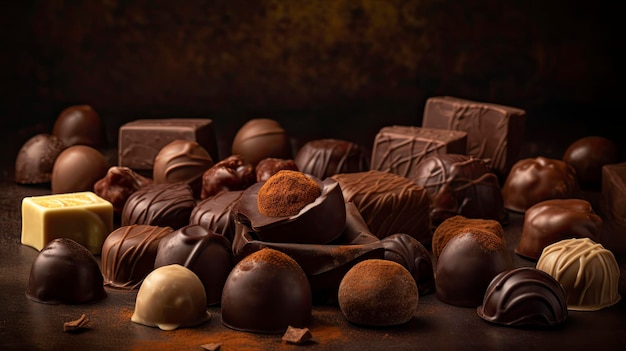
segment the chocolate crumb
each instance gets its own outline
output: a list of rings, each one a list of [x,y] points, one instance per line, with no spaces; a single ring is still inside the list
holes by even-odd
[[[222,343],[208,343],[200,346],[203,350],[210,351],[219,351],[221,348]]]
[[[90,323],[90,319],[84,314],[83,313],[79,319],[78,319],[67,322],[64,323],[63,327],[63,331],[72,333],[73,332],[78,332],[87,328],[88,324]]]
[[[289,325],[285,333],[282,337],[282,340],[287,343],[297,344],[301,344],[307,341],[312,339],[312,335],[308,328],[296,328]]]

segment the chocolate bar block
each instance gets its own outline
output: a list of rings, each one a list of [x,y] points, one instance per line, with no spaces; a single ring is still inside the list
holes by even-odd
[[[603,246],[617,254],[626,254],[626,162],[614,164],[604,165],[602,168],[600,212],[604,222],[603,228],[602,241]]]
[[[118,165],[127,167],[142,173],[151,175],[155,158],[161,148],[175,140],[184,140],[195,141],[208,151],[214,162],[218,161],[218,151],[217,142],[212,120],[200,118],[172,118],[168,119],[141,119],[129,122],[121,126],[119,130],[118,151]]]
[[[424,128],[413,126],[402,126],[396,125],[383,127],[377,134],[374,141],[370,169],[388,172],[411,178],[415,168],[423,159],[432,154],[466,154],[467,132],[445,129]]]
[[[422,127],[467,131],[467,154],[487,161],[499,178],[504,179],[512,166],[518,159],[524,137],[526,114],[525,110],[497,104],[473,101],[449,96],[432,97],[427,100],[423,116]]]

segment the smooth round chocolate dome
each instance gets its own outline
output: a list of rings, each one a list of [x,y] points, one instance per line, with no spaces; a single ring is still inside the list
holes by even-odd
[[[260,188],[257,197],[257,202],[260,213],[266,216],[275,217],[293,216],[297,214],[307,205],[315,201],[321,194],[321,189],[317,182],[299,171],[283,170],[270,177]]]
[[[245,257],[235,266],[229,275],[224,286],[221,303],[222,324],[232,329],[248,332],[263,333],[284,333],[289,326],[300,328],[306,327],[310,321],[312,312],[312,298],[311,289],[305,273],[296,261],[283,252],[268,248],[264,248]]]
[[[42,133],[32,137],[23,144],[17,155],[15,163],[15,170],[14,181],[20,184],[33,184],[50,183],[52,176],[53,166],[56,159],[65,147],[62,141],[54,135]]]
[[[134,312],[131,318],[132,322],[166,330],[172,330],[183,327],[192,327],[208,321],[212,315],[206,309],[206,299],[204,287],[199,278],[189,269],[177,264],[172,264],[154,269],[145,279],[137,294]]]
[[[51,186],[53,194],[87,191],[93,191],[95,183],[105,176],[109,168],[108,162],[101,152],[92,147],[84,145],[74,145],[63,150],[57,157],[54,163],[51,178]]]
[[[494,277],[487,289],[484,296],[483,304],[477,308],[477,314],[483,319],[491,323],[516,327],[551,327],[559,325],[565,322],[568,316],[565,291],[558,281],[548,274],[533,267],[522,267],[502,272]]]
[[[412,319],[418,306],[419,294],[416,283],[409,271],[399,263],[383,259],[368,259],[360,262],[353,266],[345,275],[341,281],[338,292],[338,301],[341,312],[348,321],[357,325],[382,327],[398,325],[406,323]]]
[[[619,148],[615,142],[607,138],[599,136],[587,136],[578,139],[569,145],[564,154],[562,159],[576,170],[576,175],[578,179],[579,183],[582,187],[596,187],[600,184],[602,176],[602,166],[609,164],[614,164],[620,162],[621,157]]]
[[[292,158],[292,151],[290,142],[286,132],[276,120],[265,118],[252,119],[245,123],[237,132],[232,143],[232,154],[241,156],[245,161],[250,163],[255,166],[263,159],[268,157],[290,159]]]
[[[105,128],[102,120],[97,112],[89,105],[76,105],[65,108],[59,115],[55,121],[52,134],[59,138],[65,146],[82,145],[92,146],[97,148],[106,144]]]
[[[104,288],[102,273],[94,256],[87,248],[68,238],[57,238],[49,242],[39,253],[33,262],[31,267],[26,296],[33,301],[50,304],[81,304],[97,302],[108,296]]]

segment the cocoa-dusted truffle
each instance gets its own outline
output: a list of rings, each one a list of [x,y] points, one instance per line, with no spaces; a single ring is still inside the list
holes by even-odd
[[[485,232],[494,234],[503,240],[505,240],[503,226],[498,222],[493,220],[474,218],[467,218],[458,214],[457,216],[451,217],[442,222],[435,230],[433,234],[432,247],[433,257],[438,258],[446,245],[451,238],[458,235],[471,232]]]
[[[312,312],[312,300],[311,289],[305,273],[296,261],[283,252],[268,248],[264,248],[245,257],[231,271],[224,285],[221,303],[221,310],[222,324],[232,329],[248,332],[263,333],[284,333],[289,326],[301,328],[307,326],[310,321]]]
[[[484,160],[471,156],[459,154],[434,154],[427,157],[416,166],[411,178],[416,184],[424,187],[432,197],[431,221],[434,227],[438,226],[444,220],[456,215],[460,215],[470,218],[492,219],[504,224],[508,223],[508,213],[504,207],[502,193],[498,177]]]
[[[117,215],[121,215],[124,206],[129,196],[143,187],[153,183],[152,179],[144,177],[127,167],[119,166],[111,166],[108,170],[105,176],[94,184],[94,192],[101,197],[110,202],[113,206],[114,210]]]
[[[92,147],[84,145],[74,145],[63,150],[57,157],[54,163],[51,179],[52,194],[56,194],[87,191],[93,191],[95,183],[106,175],[109,168],[109,163],[101,152]]]
[[[292,216],[297,214],[307,205],[315,201],[321,194],[321,189],[317,182],[312,179],[301,172],[297,171],[282,170],[271,177],[260,187],[257,197],[257,202],[260,213],[266,216],[277,217]]]
[[[255,183],[256,176],[254,166],[238,155],[232,155],[218,162],[204,172],[202,176],[202,181],[201,200],[215,195],[222,191],[228,191],[243,190]]]
[[[570,165],[564,161],[556,159],[541,156],[534,158],[528,158],[517,161],[513,166],[502,187],[502,194],[504,201],[504,207],[509,210],[522,213],[535,204],[542,201],[552,199],[581,198],[580,186],[577,179],[575,169]]]
[[[232,211],[234,204],[239,200],[243,193],[242,189],[232,191],[223,191],[215,195],[201,201],[195,206],[191,213],[189,223],[200,225],[206,229],[224,236],[232,243],[235,235],[235,217]]]
[[[477,314],[486,321],[497,324],[515,327],[534,327],[541,328],[557,326],[565,322],[568,316],[565,291],[559,282],[547,273],[533,267],[521,267],[499,273],[490,283],[484,296],[483,304],[477,308]]]
[[[163,227],[167,226],[177,229],[189,224],[189,218],[196,204],[191,187],[183,183],[152,184],[145,186],[131,194],[124,205],[122,212],[121,225],[125,226],[129,225],[138,224],[159,226]]]
[[[587,136],[576,140],[567,147],[562,159],[569,164],[575,169],[577,178],[580,185],[584,188],[598,188],[601,182],[602,174],[602,166],[609,164],[614,164],[620,162],[621,157],[619,148],[615,142],[605,137],[599,136]]]
[[[94,256],[88,249],[69,238],[58,238],[49,242],[38,254],[31,267],[26,296],[33,301],[50,304],[81,304],[97,302],[108,296],[104,288],[102,273]]]
[[[400,264],[408,270],[416,282],[420,295],[424,295],[429,294],[435,291],[435,283],[433,263],[430,254],[424,245],[414,238],[407,234],[401,233],[391,235],[380,240],[385,250],[384,255],[384,259],[396,262]]]
[[[239,155],[247,162],[255,166],[263,159],[268,157],[288,159],[293,158],[291,146],[287,133],[276,120],[265,118],[258,118],[247,121],[237,132],[232,143],[232,155]]]
[[[528,209],[525,214],[521,237],[515,251],[518,255],[537,260],[546,246],[564,239],[588,237],[598,242],[602,233],[603,221],[601,217],[597,215],[588,201],[580,199],[553,199],[539,202]]]
[[[411,320],[418,306],[419,295],[418,288],[415,281],[407,269],[397,262],[382,259],[370,259],[358,263],[349,270],[341,281],[338,293],[338,301],[341,312],[348,321],[357,325],[383,327],[404,324]]]
[[[97,148],[105,145],[106,141],[105,130],[103,122],[99,115],[92,106],[84,104],[82,105],[76,105],[67,107],[61,112],[55,121],[52,134],[59,138],[63,143],[67,147],[75,145],[85,145]]]
[[[463,307],[478,307],[483,302],[483,298],[487,288],[494,277],[500,273],[514,268],[512,259],[504,241],[495,234],[483,231],[472,231],[452,237],[445,246],[437,259],[435,273],[436,293],[439,300],[448,304]]]
[[[344,173],[361,172],[369,170],[369,162],[362,148],[357,144],[350,141],[330,138],[331,139],[319,139],[310,141],[304,144],[295,156],[294,160],[299,170],[305,173],[313,175],[321,179],[340,173]]]
[[[52,134],[41,133],[32,137],[23,144],[17,155],[15,163],[15,174],[14,179],[16,183],[23,184],[37,184],[48,183],[51,181],[53,166],[56,159],[65,147],[62,141]]]
[[[110,287],[128,290],[136,289],[140,285],[142,281],[154,268],[159,243],[166,236],[174,230],[169,227],[163,227],[147,225],[131,225],[120,227],[109,234],[104,243],[102,249],[101,258],[102,274],[104,278],[104,284]]]
[[[568,309],[576,311],[596,311],[613,305],[620,301],[621,297],[619,293],[620,268],[612,252],[606,249],[600,244],[595,242],[589,238],[573,238],[562,240],[545,247],[535,267],[553,276],[565,288]]]
[[[160,240],[155,260],[154,267],[156,268],[173,264],[179,264],[193,271],[201,281],[205,289],[207,305],[214,305],[220,303],[224,283],[234,264],[231,252],[231,244],[224,236],[216,234],[198,225],[188,225],[169,234]]]
[[[299,170],[294,160],[292,159],[282,159],[269,157],[262,160],[257,164],[255,168],[256,174],[256,182],[262,182],[268,180],[271,176],[275,174],[281,170],[290,170],[297,171]]]
[[[195,197],[200,198],[200,194],[202,187],[202,176],[205,171],[214,165],[214,162],[208,151],[196,141],[178,139],[171,142],[164,146],[157,154],[154,160],[153,173],[153,179],[155,184],[160,184],[181,182],[189,185],[194,192]]]

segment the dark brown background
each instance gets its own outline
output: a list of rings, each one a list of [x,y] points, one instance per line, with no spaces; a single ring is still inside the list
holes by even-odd
[[[394,124],[420,125],[425,99],[437,95],[449,95],[519,107],[528,110],[528,140],[558,136],[558,123],[580,124],[577,136],[601,134],[621,141],[621,136],[609,120],[623,117],[618,103],[623,97],[623,54],[617,52],[623,42],[617,30],[622,20],[614,2],[553,0],[544,2],[479,0],[469,1],[436,0],[230,1],[150,1],[144,0],[44,1],[31,0],[2,2],[2,52],[1,73],[2,133],[23,140],[37,132],[49,131],[60,110],[72,104],[90,103],[105,119],[109,141],[115,145],[120,124],[138,118],[181,117],[212,117],[220,139],[220,155],[225,156],[237,129],[250,118],[267,117],[276,119],[298,140],[327,137],[343,138],[370,146],[376,132],[383,126]]]

